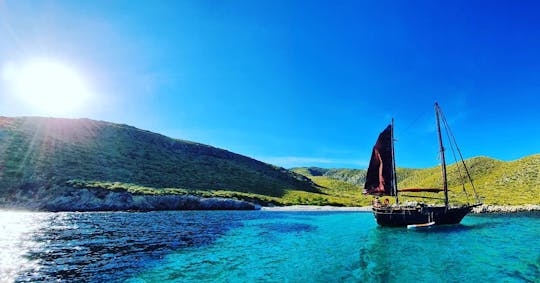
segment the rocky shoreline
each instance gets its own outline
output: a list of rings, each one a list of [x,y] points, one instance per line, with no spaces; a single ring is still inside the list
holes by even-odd
[[[356,207],[346,207],[324,206],[296,205],[290,206],[282,206],[266,207],[262,207],[261,210],[270,211],[354,211],[369,212],[372,210],[372,206]],[[527,212],[540,211],[540,205],[532,204],[525,205],[508,206],[492,205],[484,205],[477,207],[473,209],[472,213],[476,214],[491,213],[504,213]]]
[[[540,211],[540,205],[536,204],[529,204],[525,205],[506,206],[496,205],[484,205],[477,207],[474,208],[472,212],[476,214],[489,213],[506,213],[525,212]]]
[[[249,202],[232,199],[222,198],[206,198],[190,195],[143,195],[133,194],[126,192],[118,192],[102,189],[79,189],[75,190],[69,189],[57,189],[55,195],[49,195],[37,194],[30,198],[20,196],[14,201],[0,202],[0,209],[8,209],[57,212],[62,211],[149,211],[172,210],[255,210],[260,209],[260,206]]]
[[[261,210],[266,211],[354,211],[358,212],[359,211],[366,212],[372,210],[371,206],[357,207],[348,207],[326,206],[322,206],[302,205],[293,205],[289,206],[283,206],[261,207]]]
[[[114,191],[103,189],[88,188],[75,190],[67,187],[56,187],[53,194],[39,190],[32,193],[18,194],[12,200],[0,199],[0,209],[9,209],[56,212],[61,211],[148,211],[171,210],[251,210],[274,211],[344,211],[371,212],[371,206],[357,207],[347,207],[300,205],[282,206],[262,205],[246,201],[227,198],[207,198],[191,195],[152,195],[132,194],[125,191]],[[474,208],[472,212],[476,214],[489,213],[507,213],[540,211],[540,203],[514,206],[484,205]]]

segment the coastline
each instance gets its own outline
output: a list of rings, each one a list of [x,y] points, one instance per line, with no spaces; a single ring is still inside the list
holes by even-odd
[[[372,210],[372,206],[354,207],[321,206],[305,205],[293,205],[289,206],[276,206],[268,207],[264,206],[259,209],[262,211],[292,211],[307,211],[305,212],[314,211],[339,211],[362,212],[369,212]],[[504,213],[527,212],[540,211],[540,204],[529,204],[525,205],[506,206],[500,205],[484,205],[474,208],[471,213],[475,214],[492,213]]]
[[[289,206],[276,206],[268,207],[264,206],[259,209],[262,211],[353,211],[368,212],[372,210],[372,206],[356,207],[348,207],[326,206],[302,205],[293,205]]]
[[[476,214],[491,213],[508,213],[523,212],[527,212],[540,211],[540,204],[528,204],[524,205],[506,205],[508,206],[500,205],[484,205],[477,207],[473,208],[473,209],[472,213]]]

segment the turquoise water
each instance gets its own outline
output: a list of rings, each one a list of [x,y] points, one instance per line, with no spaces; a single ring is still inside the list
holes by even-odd
[[[354,213],[274,212],[271,217],[246,221],[242,227],[230,231],[211,246],[186,249],[167,256],[152,267],[132,278],[129,282],[158,281],[194,282],[342,282],[469,282],[477,280],[481,282],[540,282],[540,218],[536,215],[508,215],[468,216],[461,225],[435,227],[425,230],[409,230],[402,228],[385,228],[376,226],[371,213]]]
[[[24,213],[0,212],[0,282],[66,281],[106,282],[428,282],[540,282],[540,213],[474,216],[467,216],[460,225],[434,227],[424,230],[408,230],[404,228],[385,228],[377,226],[371,213],[353,212],[326,212],[210,211],[204,212],[98,213]]]

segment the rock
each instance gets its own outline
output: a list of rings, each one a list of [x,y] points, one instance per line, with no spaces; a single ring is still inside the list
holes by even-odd
[[[33,210],[56,211],[121,211],[132,210],[143,211],[166,210],[253,210],[261,208],[249,202],[232,199],[220,198],[204,198],[192,195],[133,195],[127,192],[120,192],[103,189],[79,189],[61,188],[56,190],[56,194],[45,197],[41,194],[37,193],[33,199],[25,199],[16,203],[6,203],[0,204],[0,207]]]
[[[473,213],[506,213],[521,212],[536,211],[540,211],[540,205],[534,204],[528,204],[526,205],[509,206],[491,205],[484,205],[477,207],[473,208]]]

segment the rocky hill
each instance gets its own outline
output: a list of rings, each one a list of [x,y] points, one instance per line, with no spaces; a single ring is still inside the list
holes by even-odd
[[[124,183],[156,188],[175,188],[200,191],[221,190],[258,194],[275,197],[283,196],[288,190],[311,192],[319,192],[318,187],[307,178],[299,174],[228,151],[199,143],[175,139],[129,126],[85,119],[65,119],[30,117],[16,118],[0,117],[0,207],[15,206],[44,205],[43,200],[73,195],[82,188],[72,186],[69,181],[78,180],[78,184],[86,182]]]
[[[203,144],[175,139],[129,126],[85,119],[64,119],[31,117],[17,118],[0,117],[0,208],[19,208],[41,210],[139,210],[182,209],[254,209],[256,204],[292,205],[297,204],[349,206],[369,205],[372,198],[361,194],[367,170],[357,169],[294,168],[290,171],[228,151]],[[486,205],[511,205],[540,204],[540,153],[514,161],[505,162],[485,157],[479,157],[466,160],[477,191]],[[398,187],[441,187],[440,167],[424,169],[397,168]],[[458,201],[471,201],[472,188],[468,185],[469,198],[464,194],[459,181],[459,171],[456,163],[448,166],[450,197]]]

